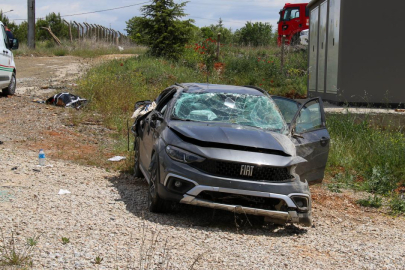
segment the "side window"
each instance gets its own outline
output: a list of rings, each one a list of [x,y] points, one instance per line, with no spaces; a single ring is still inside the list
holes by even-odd
[[[288,99],[280,97],[272,97],[272,98],[275,102],[284,118],[287,124],[290,124],[293,119],[300,106],[300,104],[298,102]]]
[[[291,19],[299,18],[300,16],[300,12],[298,8],[297,9],[293,9],[291,12]]]
[[[299,8],[289,8],[291,9],[286,9],[284,13],[284,17],[283,20],[286,21],[297,18],[299,18],[300,14]]]
[[[323,127],[322,120],[322,114],[320,105],[317,100],[315,100],[310,102],[306,105],[302,109],[299,116],[298,117],[296,123],[295,132],[300,133],[302,133],[313,130],[318,129]]]
[[[4,27],[2,24],[1,29],[3,39],[0,41],[0,45],[1,45],[6,48],[9,48],[9,45],[7,35],[5,31]]]

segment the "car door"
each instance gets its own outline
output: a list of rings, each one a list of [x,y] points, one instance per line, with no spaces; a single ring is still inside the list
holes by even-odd
[[[159,139],[161,129],[159,128],[164,120],[166,114],[166,110],[171,99],[176,91],[175,89],[170,89],[170,91],[166,90],[160,94],[156,100],[157,104],[155,109],[149,113],[149,115],[143,120],[142,127],[142,134],[140,146],[141,147],[140,154],[140,164],[145,172],[149,168],[156,139]]]
[[[11,75],[12,69],[10,66],[11,56],[11,51],[9,50],[8,39],[3,25],[1,23],[0,25],[0,88],[4,88],[7,87],[11,79]]]
[[[304,158],[308,161],[297,166],[296,171],[300,176],[302,180],[306,180],[310,183],[314,183],[322,181],[327,161],[329,150],[330,136],[326,127],[326,120],[322,100],[321,98],[314,98],[304,102],[296,111],[293,117],[291,119],[291,113],[300,103],[296,101],[285,98],[272,97],[278,106],[283,105],[279,108],[289,126],[291,139],[295,145],[297,155]]]

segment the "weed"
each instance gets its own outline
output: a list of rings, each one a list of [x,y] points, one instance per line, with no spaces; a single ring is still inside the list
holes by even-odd
[[[329,183],[327,186],[330,191],[336,193],[340,193],[342,192],[341,189],[343,187],[341,183]]]
[[[360,205],[365,207],[369,207],[378,208],[382,206],[382,199],[379,197],[375,195],[372,197],[370,196],[366,199],[362,199],[355,201]]]
[[[103,258],[99,256],[97,256],[94,261],[94,264],[99,264],[97,265],[101,264],[101,263],[103,260]]]
[[[26,239],[28,240],[27,241],[28,246],[33,247],[37,245],[39,237],[35,237],[35,236],[31,238]]]
[[[393,195],[390,201],[389,202],[390,207],[392,212],[392,214],[396,214],[405,213],[405,198],[401,198],[401,196],[397,195]]]
[[[62,237],[61,240],[63,245],[67,245],[66,244],[70,243],[70,239],[66,237]]]
[[[28,238],[33,240],[33,242],[27,241],[27,246],[21,246],[17,245],[16,240],[14,236],[14,232],[12,232],[11,238],[7,241],[4,236],[2,231],[2,240],[3,244],[0,248],[0,266],[11,266],[28,267],[32,267],[33,264],[32,259],[32,252],[34,247],[37,243],[38,237]],[[35,245],[32,244],[35,243]]]

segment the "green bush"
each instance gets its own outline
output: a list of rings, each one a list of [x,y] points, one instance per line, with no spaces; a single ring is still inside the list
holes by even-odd
[[[366,207],[380,208],[382,205],[382,200],[381,198],[377,196],[373,196],[373,197],[370,196],[366,199],[362,199],[355,201],[360,205]]]
[[[391,199],[389,203],[390,205],[391,211],[392,209],[392,214],[396,214],[405,213],[405,199],[400,197],[399,195],[394,195]]]
[[[383,130],[380,128],[371,126],[369,117],[360,118],[355,115],[349,114],[345,115],[328,115],[327,120],[328,129],[331,136],[331,147],[328,162],[330,170],[337,167],[342,167],[352,176],[351,183],[358,188],[374,193],[386,195],[392,192],[400,183],[405,177],[405,170],[403,165],[405,162],[405,137],[400,130]],[[356,180],[364,179],[360,181]]]

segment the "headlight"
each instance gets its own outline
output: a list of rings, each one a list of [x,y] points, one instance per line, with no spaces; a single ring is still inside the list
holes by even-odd
[[[180,162],[184,163],[201,162],[205,160],[206,159],[202,157],[195,154],[176,147],[168,145],[166,148],[166,151],[169,156],[173,159]]]

